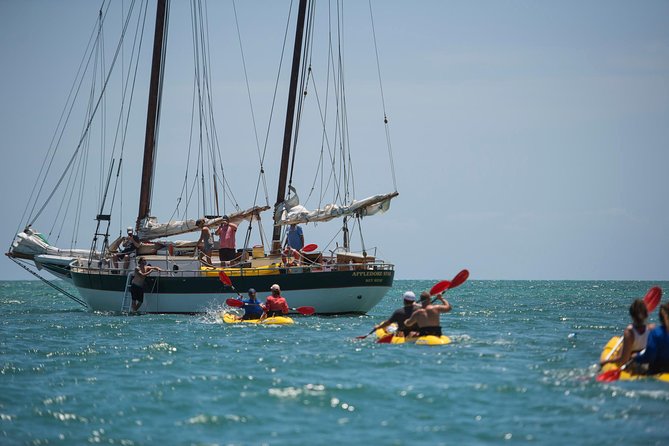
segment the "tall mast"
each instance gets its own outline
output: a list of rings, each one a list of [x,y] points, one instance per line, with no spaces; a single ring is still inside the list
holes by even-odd
[[[271,253],[278,254],[281,249],[281,226],[277,224],[280,218],[278,211],[280,205],[284,202],[287,183],[289,161],[295,111],[295,106],[297,94],[297,89],[305,21],[307,0],[299,0],[298,12],[291,75],[284,133],[282,154],[280,168],[277,196],[277,200],[274,207],[274,223]]]
[[[160,101],[162,93],[162,84],[164,61],[164,53],[166,45],[166,27],[168,0],[157,0],[156,21],[154,36],[152,63],[145,138],[139,208],[136,224],[138,230],[143,219],[150,216],[151,199],[152,191],[156,141],[160,108]]]

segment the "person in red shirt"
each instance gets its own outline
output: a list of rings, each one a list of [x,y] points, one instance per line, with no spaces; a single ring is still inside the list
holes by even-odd
[[[219,247],[219,257],[221,262],[229,262],[235,260],[237,256],[235,249],[235,235],[238,226],[230,221],[228,216],[224,214],[220,227],[216,230],[216,234],[220,236]]]
[[[289,312],[289,308],[286,299],[281,296],[281,292],[280,288],[278,284],[275,284],[270,287],[272,294],[266,298],[265,305],[268,317],[279,316],[283,314],[287,314]]]

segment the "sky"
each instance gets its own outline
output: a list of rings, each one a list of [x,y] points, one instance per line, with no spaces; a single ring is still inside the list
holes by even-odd
[[[669,56],[669,1],[592,1],[588,2],[484,1],[372,1],[385,108],[388,117],[396,184],[392,177],[381,122],[383,118],[375,60],[369,40],[369,8],[366,2],[346,2],[348,36],[346,75],[351,144],[359,148],[356,154],[356,188],[362,196],[399,191],[388,213],[363,220],[366,247],[396,266],[397,279],[448,279],[466,267],[474,280],[667,280],[669,271]],[[20,219],[57,124],[99,8],[97,1],[0,1],[0,147],[4,170],[0,178],[1,230],[7,250],[17,230],[26,223]],[[228,154],[230,176],[239,201],[252,201],[258,159],[242,73],[237,36],[231,17],[231,2],[209,3],[214,89],[221,100],[217,102],[217,123],[223,147],[240,148]],[[174,193],[184,177],[180,160],[187,140],[177,131],[189,121],[178,113],[191,109],[189,55],[189,14],[185,2],[173,3],[165,83],[166,92],[158,156],[162,162],[153,212],[166,221],[174,208]],[[237,1],[236,7],[258,128],[263,138],[269,115],[289,1]],[[133,224],[136,217],[139,152],[136,157],[128,155],[122,194],[123,217],[114,223],[115,230]],[[279,92],[266,167],[270,200],[273,205],[285,96]],[[327,246],[332,230],[311,224],[304,227],[307,242]],[[29,279],[28,275],[5,257],[0,262],[0,280]],[[128,136],[139,149],[143,143],[143,111],[135,119],[138,129]],[[296,178],[300,192],[309,190],[312,174]],[[91,192],[100,185],[100,175],[90,177]],[[79,236],[79,247],[89,247],[91,236]],[[95,214],[81,217],[90,226]]]

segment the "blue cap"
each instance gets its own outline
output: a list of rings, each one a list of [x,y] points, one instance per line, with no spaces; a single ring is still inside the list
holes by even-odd
[[[248,294],[256,294],[256,290],[252,288],[251,288],[248,290]]]

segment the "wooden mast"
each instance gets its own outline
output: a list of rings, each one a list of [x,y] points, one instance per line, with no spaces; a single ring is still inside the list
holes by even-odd
[[[271,252],[273,254],[278,254],[281,249],[281,227],[278,223],[280,218],[279,207],[284,202],[287,183],[289,161],[297,92],[301,54],[302,54],[302,47],[307,0],[299,0],[298,12],[291,75],[284,133],[282,154],[280,168],[277,196],[277,198],[274,208],[274,223]]]
[[[162,77],[164,61],[163,56],[166,45],[165,34],[167,15],[167,0],[157,0],[156,21],[154,36],[152,63],[145,138],[139,208],[135,229],[139,230],[142,220],[150,216],[151,198],[152,193],[156,138],[160,109],[160,98],[162,94]]]

